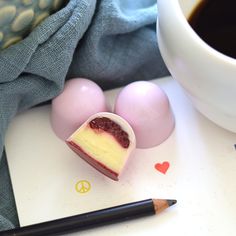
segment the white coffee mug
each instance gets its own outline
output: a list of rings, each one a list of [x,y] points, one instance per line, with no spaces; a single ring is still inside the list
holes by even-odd
[[[215,123],[224,128],[236,133],[236,59],[232,58],[221,53],[211,47],[200,38],[191,27],[187,21],[188,17],[201,0],[157,0],[158,6],[157,35],[158,42],[162,56],[172,76],[177,80],[192,102],[195,107],[203,114]]]

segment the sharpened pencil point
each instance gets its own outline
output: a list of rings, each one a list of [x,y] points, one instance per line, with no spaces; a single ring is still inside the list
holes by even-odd
[[[171,199],[154,199],[153,201],[155,209],[155,212],[158,213],[159,213],[171,206],[177,203],[177,200]]]
[[[177,200],[171,199],[172,200],[167,200],[168,205],[171,206],[177,203]]]

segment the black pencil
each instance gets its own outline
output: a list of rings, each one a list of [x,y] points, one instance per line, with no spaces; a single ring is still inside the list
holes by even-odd
[[[173,205],[178,201],[175,200],[149,199],[141,201],[135,202],[113,207],[91,212],[78,215],[55,220],[36,224],[5,231],[0,232],[0,236],[40,236],[59,235],[78,231],[92,228],[105,225],[119,222],[133,219],[150,215],[154,215],[159,213],[165,209]]]

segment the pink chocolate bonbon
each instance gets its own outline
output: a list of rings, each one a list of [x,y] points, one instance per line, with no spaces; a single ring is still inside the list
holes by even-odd
[[[122,117],[127,120],[133,129],[136,136],[137,148],[150,148],[160,144],[169,137],[173,130],[175,125],[175,122],[168,98],[164,91],[155,84],[151,82],[147,81],[138,81],[130,84],[123,88],[118,95],[116,100],[114,112]]]
[[[63,92],[52,100],[51,123],[53,129],[55,133],[60,139],[65,140],[76,130],[92,115],[98,112],[108,111],[107,105],[106,103],[104,94],[102,90],[97,84],[90,80],[81,78],[77,78],[66,81]]]

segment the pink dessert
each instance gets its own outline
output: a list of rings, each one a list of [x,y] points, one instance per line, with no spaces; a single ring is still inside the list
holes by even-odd
[[[114,112],[125,119],[129,123],[133,129],[136,137],[137,148],[150,148],[160,144],[169,137],[173,130],[175,125],[175,122],[168,98],[164,91],[155,84],[151,82],[147,81],[138,81],[130,84],[123,88],[117,97],[115,104],[115,108]]]
[[[114,180],[118,180],[128,160],[136,146],[136,141],[134,133],[130,125],[122,118],[115,114],[107,112],[102,112],[96,114],[92,116],[77,130],[66,140],[68,146],[82,158],[100,172]]]
[[[108,111],[108,110],[104,94],[101,88],[97,84],[90,80],[86,79],[78,78],[74,78],[76,79],[71,79],[66,82],[64,89],[61,94],[60,94],[52,100],[52,104],[51,121],[52,128],[55,133],[60,139],[65,140],[81,125],[92,115],[98,112]]]

